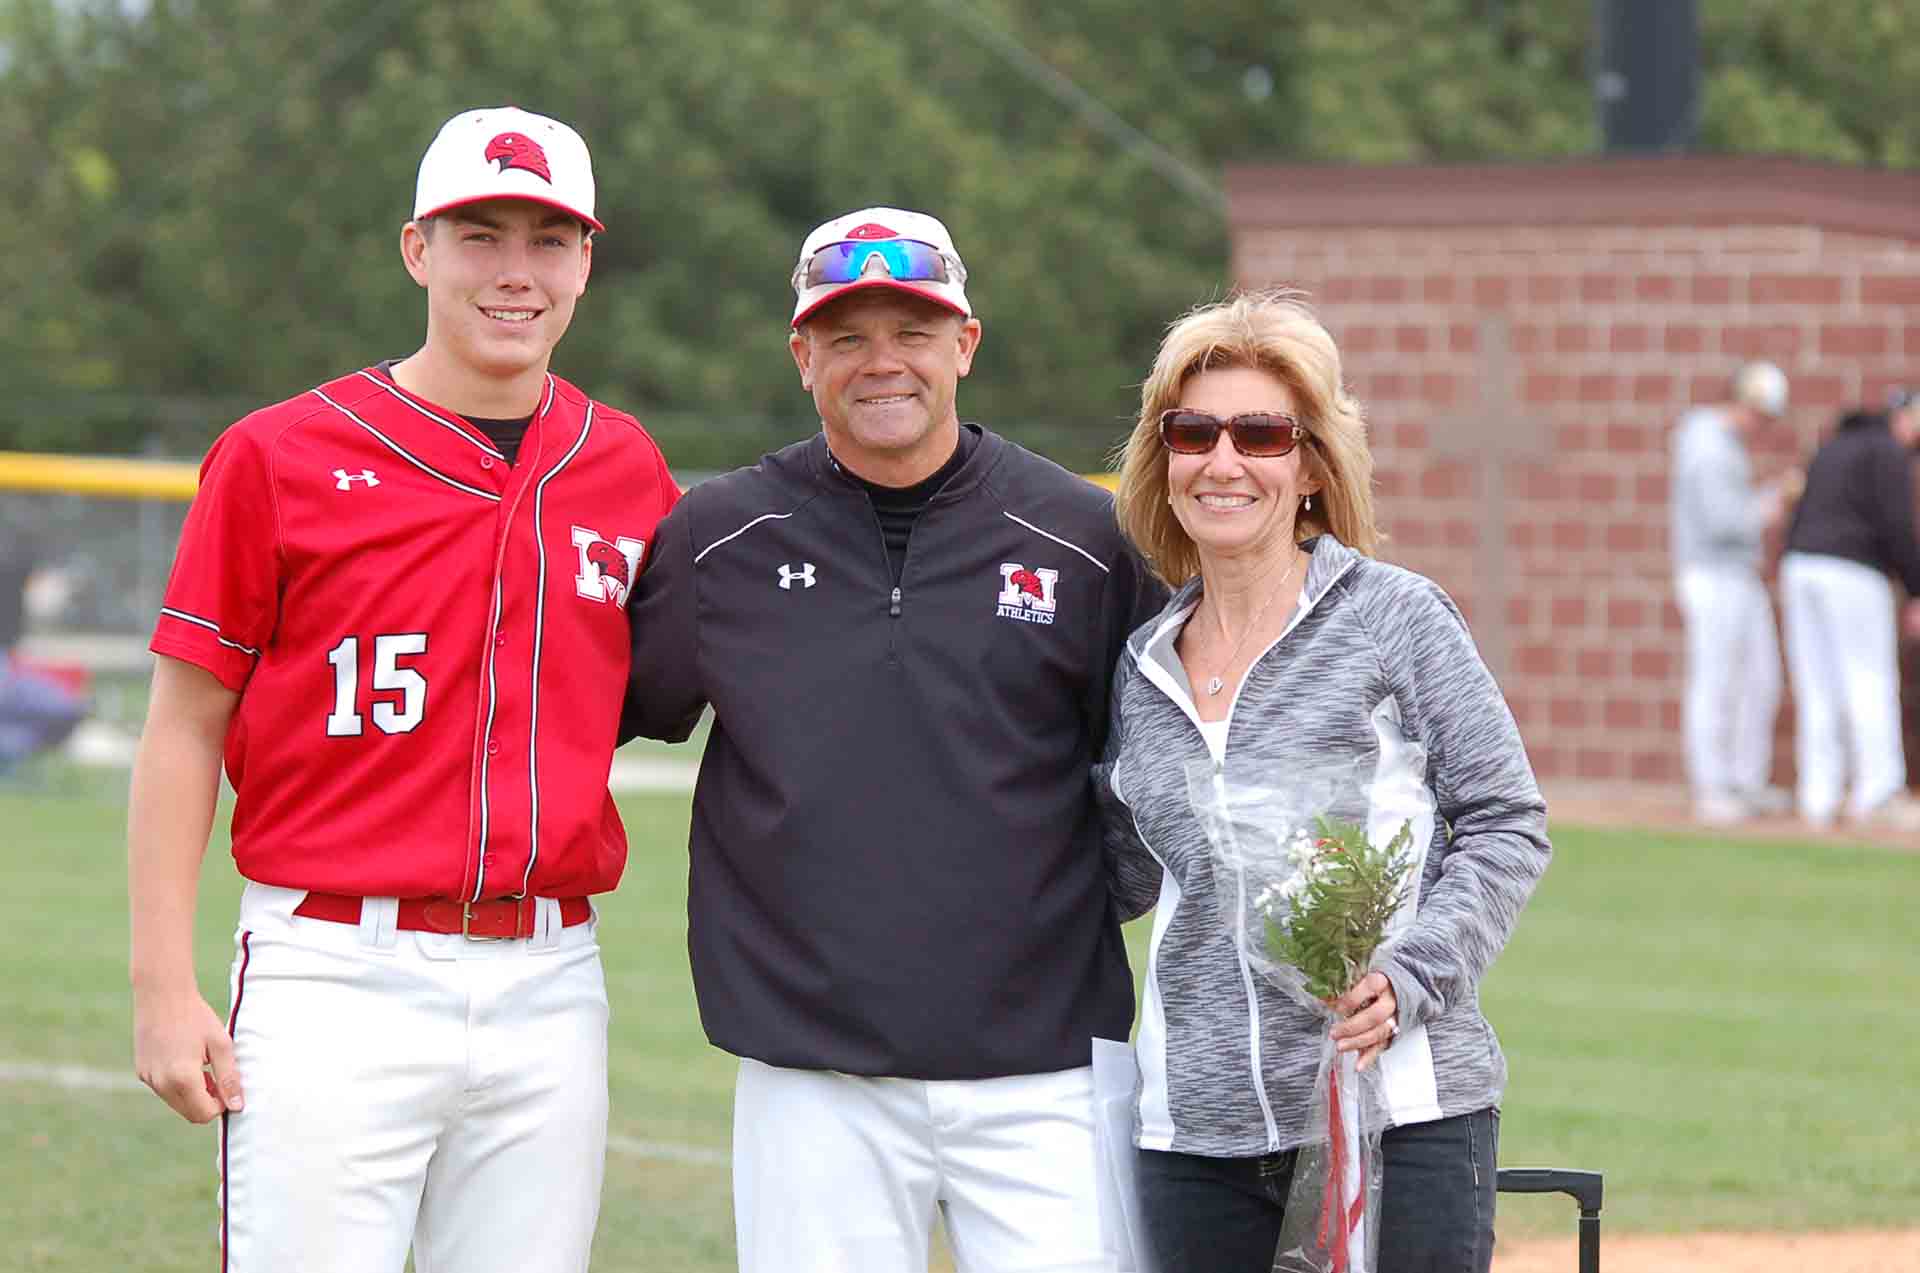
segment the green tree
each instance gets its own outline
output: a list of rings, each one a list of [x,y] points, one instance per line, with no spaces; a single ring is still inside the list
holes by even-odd
[[[1716,150],[1782,153],[1873,166],[1910,167],[1920,163],[1920,7],[1907,0],[1704,0],[1702,5],[1703,83],[1702,146]]]

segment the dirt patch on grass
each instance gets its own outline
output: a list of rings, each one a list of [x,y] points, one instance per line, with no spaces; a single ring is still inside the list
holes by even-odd
[[[1605,1273],[1770,1273],[1788,1270],[1805,1270],[1823,1273],[1913,1273],[1920,1270],[1920,1230],[1866,1231],[1793,1234],[1743,1233],[1705,1233],[1686,1235],[1609,1235],[1602,1232],[1602,1267]],[[1578,1266],[1576,1240],[1570,1236],[1564,1239],[1538,1239],[1498,1243],[1493,1264],[1494,1273],[1575,1273]]]

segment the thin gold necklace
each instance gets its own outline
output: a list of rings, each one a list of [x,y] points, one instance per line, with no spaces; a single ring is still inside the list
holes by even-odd
[[[1250,633],[1256,628],[1278,595],[1284,588],[1301,561],[1307,554],[1299,552],[1297,548],[1294,559],[1235,643],[1222,669],[1223,673],[1231,667]],[[1207,681],[1206,692],[1211,696],[1216,696],[1223,690],[1225,683],[1222,675],[1215,675]]]

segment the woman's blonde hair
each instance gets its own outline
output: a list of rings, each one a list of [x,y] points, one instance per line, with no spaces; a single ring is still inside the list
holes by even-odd
[[[1168,504],[1167,454],[1159,438],[1159,418],[1164,411],[1176,406],[1190,377],[1217,368],[1250,367],[1271,374],[1289,386],[1305,436],[1299,448],[1306,473],[1321,483],[1310,511],[1296,511],[1296,540],[1329,531],[1341,542],[1371,557],[1379,546],[1372,500],[1372,459],[1360,404],[1342,384],[1339,351],[1300,293],[1288,289],[1242,293],[1227,300],[1197,307],[1171,324],[1142,389],[1140,415],[1128,439],[1116,453],[1119,469],[1115,510],[1121,527],[1161,578],[1176,589],[1199,572],[1198,550]]]

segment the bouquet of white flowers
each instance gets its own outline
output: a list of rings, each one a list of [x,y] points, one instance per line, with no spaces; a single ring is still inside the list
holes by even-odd
[[[1189,797],[1209,837],[1219,911],[1248,967],[1318,1016],[1328,1030],[1339,1019],[1331,1003],[1367,974],[1382,949],[1412,921],[1426,848],[1413,828],[1428,825],[1433,803],[1424,785],[1424,753],[1405,744],[1388,777],[1365,778],[1351,760],[1290,772],[1282,778],[1199,763],[1189,768]],[[1377,1066],[1362,1075],[1355,1053],[1342,1054],[1325,1038],[1309,1117],[1296,1149],[1295,1165],[1274,1270],[1278,1273],[1374,1273],[1381,1171],[1379,1141],[1387,1122]]]

